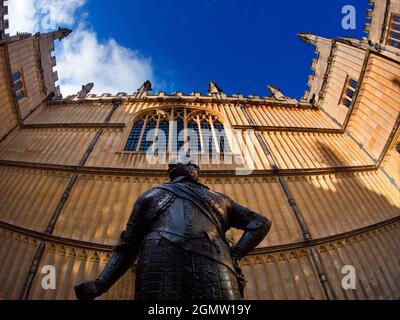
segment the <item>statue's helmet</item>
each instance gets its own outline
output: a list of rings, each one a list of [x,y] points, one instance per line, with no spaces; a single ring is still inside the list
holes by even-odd
[[[197,166],[192,158],[186,154],[187,155],[181,155],[177,158],[174,159],[170,161],[168,170],[169,176],[170,179],[173,180],[177,178],[182,176],[191,178],[195,181],[197,181],[199,177],[200,168]]]

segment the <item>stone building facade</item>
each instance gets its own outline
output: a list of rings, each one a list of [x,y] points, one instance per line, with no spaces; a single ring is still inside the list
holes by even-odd
[[[307,33],[299,34],[299,38],[312,45],[317,54],[312,64],[313,73],[309,79],[309,89],[301,100],[291,99],[274,86],[268,86],[271,95],[267,97],[227,95],[214,83],[210,83],[209,94],[151,93],[151,83],[145,83],[136,93],[98,96],[89,93],[93,84],[86,85],[76,94],[62,99],[54,70],[53,42],[67,37],[71,30],[61,29],[48,33],[7,35],[7,7],[0,1],[0,295],[4,299],[74,299],[73,286],[79,279],[93,279],[104,266],[131,212],[134,202],[141,193],[167,180],[165,163],[150,164],[143,151],[145,127],[150,125],[169,129],[172,120],[182,121],[183,128],[228,128],[227,145],[231,146],[232,165],[226,162],[201,164],[203,171],[202,181],[214,190],[224,192],[240,203],[266,215],[273,221],[273,228],[267,239],[242,262],[248,282],[246,297],[252,299],[400,299],[400,171],[399,134],[400,92],[400,0],[376,0],[369,3],[367,37],[361,40],[346,38],[327,39]],[[135,274],[134,267],[102,299],[132,299]],[[41,285],[45,265],[56,267],[56,290],[44,290]],[[355,266],[357,290],[343,290],[343,266]],[[250,144],[254,147],[251,160],[252,172],[248,175],[237,175],[236,163],[249,164],[248,151]],[[223,160],[228,156],[215,141],[212,146]],[[240,231],[229,234],[232,239],[239,239]],[[204,141],[200,139],[199,146],[205,151]]]

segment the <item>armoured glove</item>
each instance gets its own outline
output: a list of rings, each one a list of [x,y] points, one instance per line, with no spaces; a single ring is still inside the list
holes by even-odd
[[[80,282],[74,287],[76,295],[79,300],[93,300],[97,297],[103,294],[102,286],[98,280],[93,281],[81,282]]]

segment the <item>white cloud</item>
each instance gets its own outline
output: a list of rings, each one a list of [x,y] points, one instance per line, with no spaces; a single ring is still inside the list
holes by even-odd
[[[8,31],[12,36],[18,32],[34,32],[36,27],[35,12],[35,8],[34,4],[35,4],[33,0],[8,0],[9,22],[9,27]]]
[[[47,17],[47,21],[41,21],[44,28],[49,22],[49,25],[55,25],[59,24],[64,25],[72,25],[75,20],[74,16],[77,9],[81,7],[85,4],[86,0],[36,0],[37,6],[37,10],[40,10],[41,14]]]
[[[60,76],[60,84],[64,95],[76,93],[82,85],[91,82],[95,82],[95,88],[91,91],[99,94],[107,92],[115,94],[122,91],[130,93],[134,91],[146,80],[153,79],[151,60],[141,57],[140,54],[124,47],[118,44],[115,40],[111,39],[104,43],[99,42],[96,34],[80,25],[76,31],[72,33],[69,37],[63,40],[57,54],[57,69]]]
[[[70,25],[74,24],[76,10],[83,6],[87,0],[8,0],[9,14],[9,34],[15,34],[18,32],[28,32],[32,33],[38,31],[46,31],[50,29],[54,29],[59,25]]]
[[[82,85],[93,81],[95,86],[91,93],[101,94],[107,92],[113,94],[120,92],[134,92],[145,80],[153,80],[153,70],[150,58],[144,58],[139,53],[120,45],[113,39],[104,42],[100,42],[95,32],[89,28],[83,20],[83,15],[77,18],[77,10],[85,4],[86,0],[8,0],[9,9],[10,35],[20,32],[34,32],[39,31],[44,32],[55,29],[59,26],[70,27],[75,30],[71,35],[63,40],[60,44],[56,43],[57,47],[56,53],[57,63],[56,69],[59,76],[59,85],[64,96],[76,93],[80,90]]]

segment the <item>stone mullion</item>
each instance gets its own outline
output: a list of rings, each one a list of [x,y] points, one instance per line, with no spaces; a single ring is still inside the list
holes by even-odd
[[[147,115],[143,122],[143,124],[140,136],[138,140],[138,143],[136,148],[136,152],[139,152],[140,150],[140,148],[142,143],[145,130],[145,129],[147,125],[149,120],[149,116]]]
[[[205,154],[205,149],[203,137],[201,125],[201,121],[199,115],[196,116],[196,120],[195,122],[198,127],[199,133],[198,135],[200,140],[200,150],[198,150],[198,152],[200,155],[204,152]]]
[[[45,231],[45,235],[52,235],[57,221],[79,177],[79,173],[75,170],[68,183],[51,218]],[[46,246],[46,242],[42,240],[39,244],[30,267],[21,295],[21,300],[27,300],[33,283],[34,278],[37,272],[45,250]],[[79,166],[83,167],[86,163],[95,146],[99,140],[104,131],[103,127],[102,129],[99,129],[92,141],[79,162]],[[112,109],[106,118],[104,123],[109,123],[113,115],[121,103],[114,101]]]

